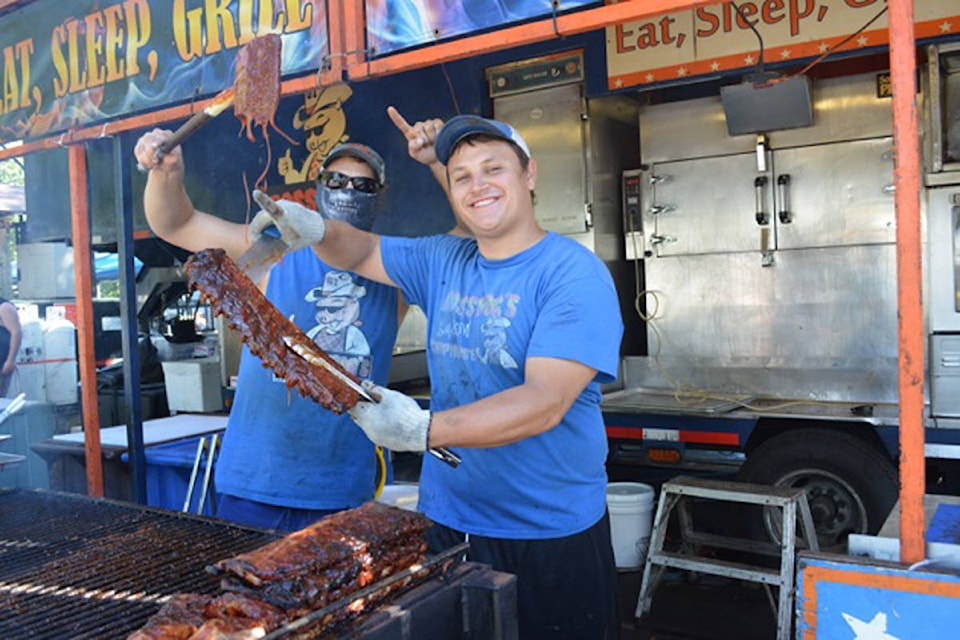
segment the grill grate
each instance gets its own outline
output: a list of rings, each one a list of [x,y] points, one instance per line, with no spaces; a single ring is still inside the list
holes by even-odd
[[[169,596],[178,593],[216,593],[220,583],[203,571],[208,564],[257,548],[279,537],[279,535],[179,513],[71,494],[23,489],[0,489],[0,638],[121,638],[144,624]]]

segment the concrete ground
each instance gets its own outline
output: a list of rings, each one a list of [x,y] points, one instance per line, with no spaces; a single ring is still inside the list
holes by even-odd
[[[634,618],[641,577],[640,571],[619,573],[621,631],[620,640],[770,640],[776,637],[775,614],[761,585],[701,575],[695,579],[687,572],[666,573],[660,585],[654,592],[650,610],[640,621]]]

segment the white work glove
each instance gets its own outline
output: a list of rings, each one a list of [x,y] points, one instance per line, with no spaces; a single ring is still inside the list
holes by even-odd
[[[413,398],[399,392],[384,388],[367,381],[363,381],[363,387],[375,397],[380,397],[379,403],[361,401],[348,411],[354,421],[361,427],[371,441],[393,451],[409,451],[422,452],[427,449],[431,416],[430,412],[421,408]]]
[[[295,202],[286,200],[272,201],[277,208],[273,214],[264,209],[260,210],[250,223],[250,233],[253,241],[258,240],[266,229],[271,226],[275,226],[279,230],[281,239],[294,251],[321,242],[325,236],[326,227],[324,218],[317,211],[311,210]]]

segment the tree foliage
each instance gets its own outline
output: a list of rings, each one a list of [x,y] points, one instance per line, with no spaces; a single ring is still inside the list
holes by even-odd
[[[4,184],[20,186],[24,186],[24,172],[22,164],[16,159],[0,160],[0,184]]]

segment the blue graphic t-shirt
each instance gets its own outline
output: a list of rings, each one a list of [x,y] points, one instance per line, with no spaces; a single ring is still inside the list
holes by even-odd
[[[311,509],[352,508],[373,498],[377,467],[374,446],[346,413],[338,416],[287,387],[244,346],[241,359],[237,389],[216,470],[217,491],[278,506]],[[355,375],[386,385],[392,351],[397,332],[398,290],[326,266],[309,248],[288,254],[271,270],[266,293],[268,299],[332,357]]]
[[[601,517],[606,506],[606,436],[599,405],[601,397],[599,385],[616,379],[622,324],[616,292],[608,269],[593,253],[569,238],[550,233],[540,242],[516,256],[502,260],[485,260],[473,239],[444,236],[424,238],[380,238],[383,262],[390,278],[399,285],[408,302],[420,305],[427,317],[428,362],[431,379],[431,409],[438,411],[466,404],[521,384],[527,357],[547,357],[577,361],[598,370],[598,375],[581,393],[560,424],[546,432],[506,446],[480,449],[457,449],[464,462],[455,470],[428,456],[424,457],[419,496],[420,509],[434,521],[475,535],[520,539],[568,536],[588,528]]]

